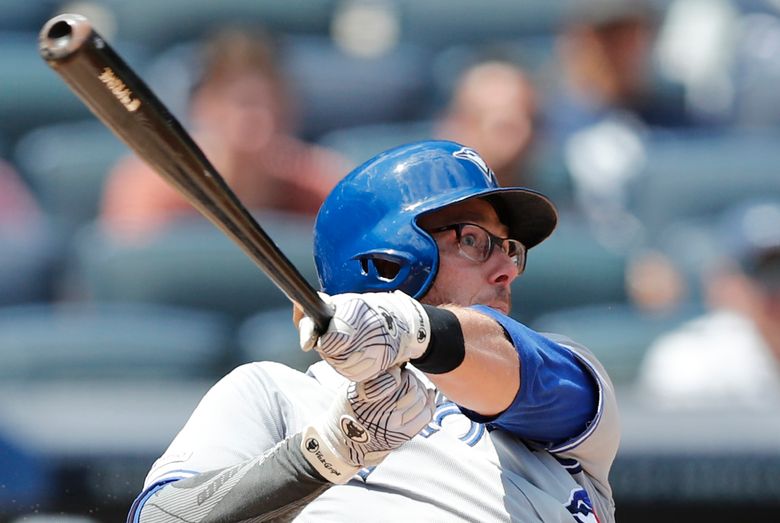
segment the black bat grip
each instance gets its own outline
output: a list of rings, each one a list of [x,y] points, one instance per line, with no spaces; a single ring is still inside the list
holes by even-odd
[[[94,29],[85,17],[74,14],[64,14],[53,18],[44,25],[39,35],[39,50],[42,57],[62,78],[100,120],[185,197],[207,218],[236,242],[290,300],[300,305],[306,315],[312,318],[320,331],[326,330],[332,314],[331,309],[253,218],[184,128],[149,88]]]

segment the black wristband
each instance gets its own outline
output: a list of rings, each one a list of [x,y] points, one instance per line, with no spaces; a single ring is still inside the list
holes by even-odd
[[[465,358],[465,343],[461,326],[457,316],[449,310],[428,305],[422,305],[429,317],[431,333],[428,348],[422,356],[409,361],[418,369],[428,374],[443,374],[458,368]]]

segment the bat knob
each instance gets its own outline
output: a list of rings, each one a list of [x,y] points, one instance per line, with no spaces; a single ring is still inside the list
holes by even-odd
[[[93,32],[92,26],[86,17],[78,14],[62,14],[50,19],[43,27],[39,35],[39,50],[42,57],[48,61],[56,61],[64,59],[76,52]]]

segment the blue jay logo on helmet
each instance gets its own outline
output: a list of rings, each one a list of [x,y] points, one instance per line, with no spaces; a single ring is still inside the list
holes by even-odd
[[[498,186],[498,181],[493,171],[492,171],[484,160],[475,150],[468,147],[464,147],[453,153],[454,157],[469,161],[470,161],[477,165],[484,175],[486,177],[487,183],[493,186]]]
[[[321,206],[314,227],[314,254],[318,277],[323,291],[330,294],[349,292],[370,292],[400,290],[416,298],[423,296],[434,282],[439,264],[438,247],[433,237],[418,225],[417,220],[420,216],[472,198],[483,198],[494,206],[513,237],[530,249],[548,236],[555,227],[557,216],[554,206],[545,196],[528,189],[514,187],[500,188],[494,174],[475,150],[451,141],[421,141],[400,146],[381,153],[355,168],[339,182]]]

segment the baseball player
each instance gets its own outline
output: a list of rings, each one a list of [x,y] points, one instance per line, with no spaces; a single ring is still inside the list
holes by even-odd
[[[355,169],[340,182],[322,205],[315,226],[315,257],[324,299],[334,308],[328,330],[319,334],[308,316],[297,322],[303,350],[317,350],[323,360],[302,373],[269,361],[240,366],[211,388],[165,453],[153,465],[129,515],[128,522],[338,521],[614,522],[614,505],[607,476],[618,447],[619,429],[613,388],[603,368],[586,349],[560,336],[539,334],[510,318],[510,284],[524,271],[527,250],[544,240],[554,229],[558,214],[546,197],[524,188],[499,187],[493,173],[475,151],[454,142],[424,141],[388,150]]]

